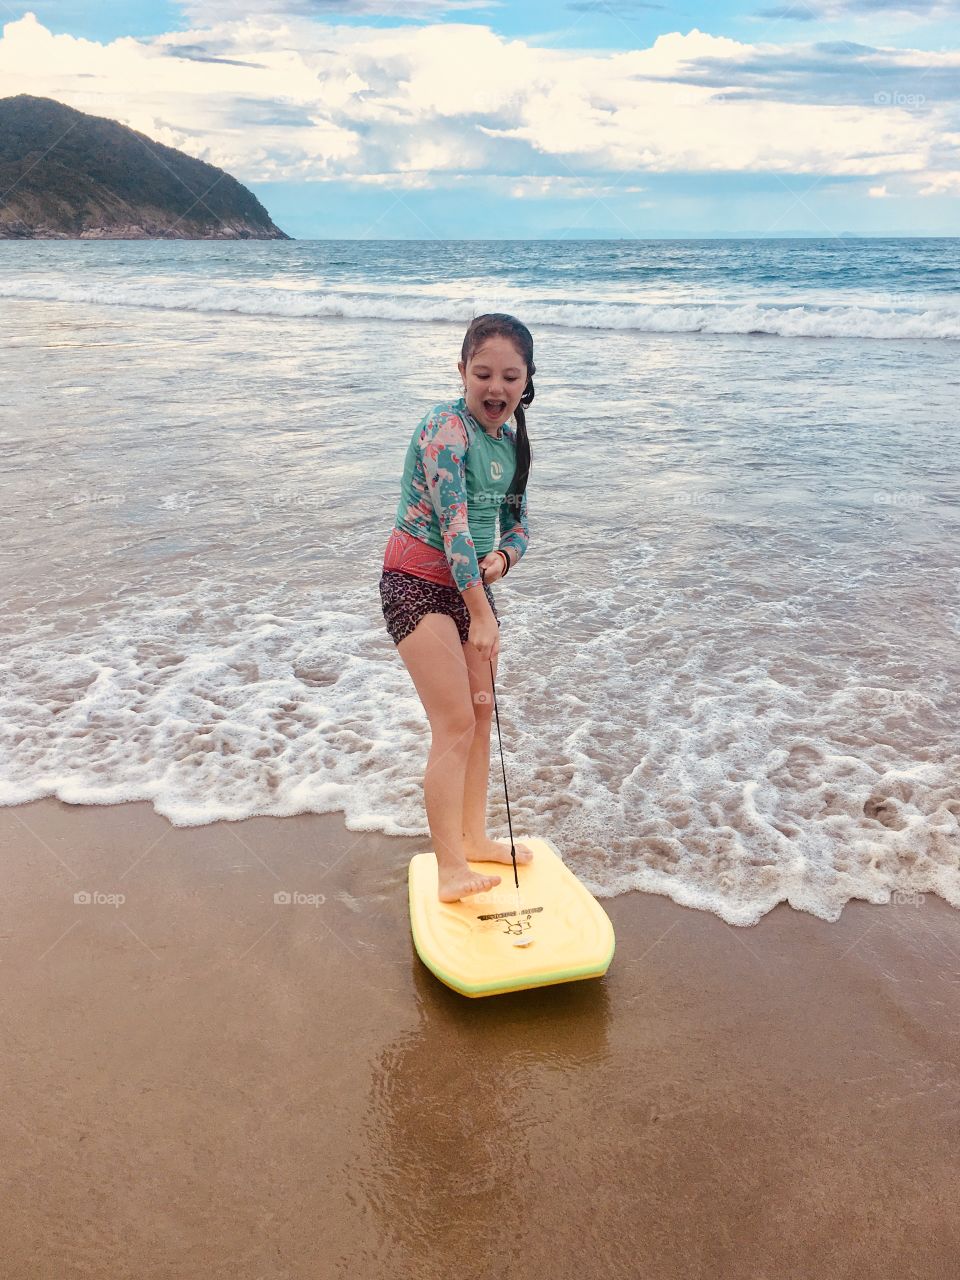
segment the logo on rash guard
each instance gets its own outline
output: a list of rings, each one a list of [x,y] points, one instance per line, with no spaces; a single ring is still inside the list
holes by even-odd
[[[502,478],[502,466],[497,460],[490,460],[490,476],[492,480],[498,480]]]

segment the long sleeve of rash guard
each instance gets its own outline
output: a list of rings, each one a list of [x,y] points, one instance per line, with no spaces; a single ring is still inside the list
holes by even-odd
[[[516,508],[505,500],[501,503],[499,517],[501,535],[498,545],[499,549],[513,549],[517,555],[514,563],[519,562],[527,548],[530,535],[527,514],[527,495],[525,490],[520,507],[519,518],[516,513]]]
[[[474,585],[481,585],[483,581],[468,520],[465,455],[469,443],[466,429],[461,419],[455,413],[439,412],[427,423],[419,435],[419,446],[430,497],[438,518],[444,550],[458,589],[461,593]]]

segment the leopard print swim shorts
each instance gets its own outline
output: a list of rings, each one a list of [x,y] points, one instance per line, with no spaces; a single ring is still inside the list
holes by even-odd
[[[461,644],[467,644],[469,636],[470,615],[459,589],[441,585],[404,572],[383,570],[379,583],[382,608],[388,631],[396,646],[415,629],[421,619],[428,613],[441,613],[453,618],[457,626]],[[482,585],[499,627],[500,621],[491,590],[487,584]]]

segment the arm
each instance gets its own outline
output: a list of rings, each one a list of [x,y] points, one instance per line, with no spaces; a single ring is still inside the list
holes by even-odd
[[[524,553],[529,543],[529,530],[527,514],[527,495],[525,490],[518,515],[514,506],[505,500],[501,503],[499,517],[501,535],[497,549],[505,551],[510,559],[511,567],[517,563]]]
[[[441,413],[429,419],[420,434],[419,445],[430,498],[437,513],[445,554],[458,589],[473,612],[471,601],[478,595],[487,601],[482,589],[482,578],[467,518],[467,504],[465,454],[468,444],[466,429],[460,418],[451,413]],[[465,593],[474,587],[480,589],[468,597]]]

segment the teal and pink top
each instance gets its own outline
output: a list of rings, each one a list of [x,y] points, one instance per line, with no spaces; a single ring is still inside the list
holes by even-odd
[[[462,591],[483,583],[478,560],[494,549],[504,549],[514,565],[530,543],[525,492],[518,512],[506,499],[516,467],[516,428],[505,423],[496,437],[486,432],[467,408],[464,396],[436,405],[425,414],[415,429],[405,455],[400,498],[384,557],[383,570],[400,570]]]

